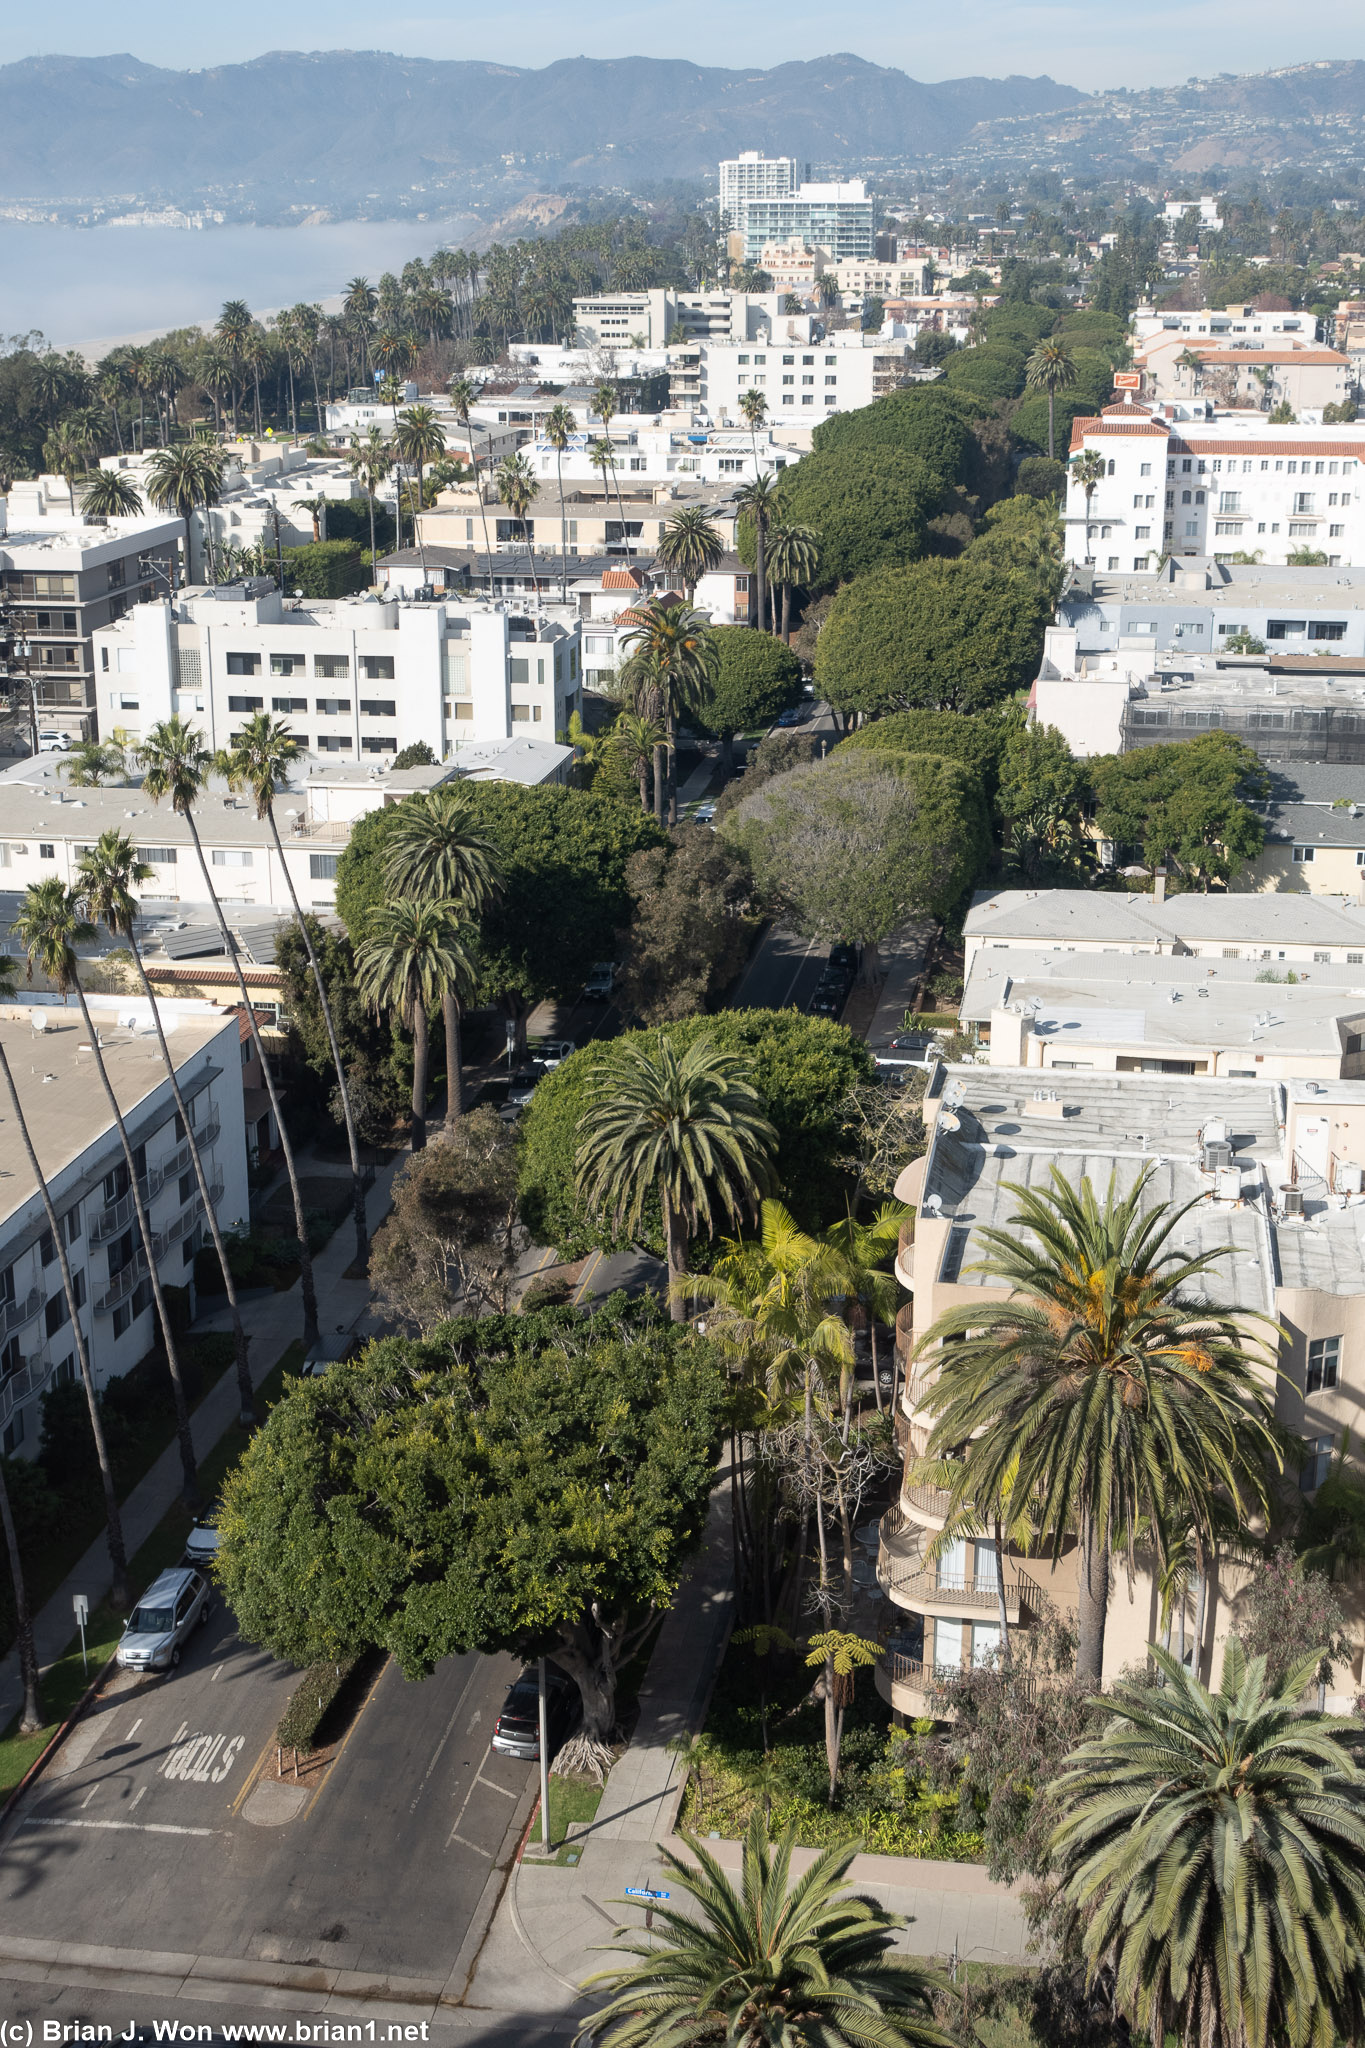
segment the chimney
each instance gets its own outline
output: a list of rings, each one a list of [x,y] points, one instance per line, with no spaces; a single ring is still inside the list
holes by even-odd
[[[1163,867],[1157,867],[1153,874],[1153,888],[1154,900],[1156,904],[1163,904],[1166,897],[1167,870]]]

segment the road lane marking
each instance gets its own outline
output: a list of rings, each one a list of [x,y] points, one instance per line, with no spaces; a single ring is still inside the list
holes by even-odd
[[[144,1717],[139,1716],[137,1720],[133,1723],[124,1740],[130,1742],[136,1734],[142,1723]]]
[[[134,1810],[144,1796],[147,1788],[145,1785],[139,1788],[131,1803],[130,1811]]]
[[[66,1827],[91,1830],[152,1832],[181,1836],[211,1836],[221,1831],[212,1828],[194,1827],[162,1823],[138,1823],[126,1820],[104,1820],[32,1816],[25,1818],[20,1825],[27,1827]]]
[[[520,1792],[511,1790],[500,1785],[479,1775],[475,1781],[493,1790],[514,1801],[518,1800],[521,1796]]]
[[[444,1731],[410,1806],[410,1813],[414,1812],[425,1788],[440,1759],[480,1665],[476,1661],[470,1671]],[[480,1716],[477,1710],[473,1720],[469,1725],[471,1729],[477,1724]]]
[[[87,1793],[85,1798],[82,1802],[82,1811],[87,1807],[95,1795],[98,1788],[98,1784],[92,1784]]]
[[[595,1250],[591,1255],[581,1276],[579,1285],[573,1298],[574,1305],[578,1305],[583,1301],[585,1291],[597,1268],[602,1262],[603,1255],[600,1250]]]
[[[809,943],[793,975],[787,991],[781,1002],[776,1007],[783,1008],[787,1005],[817,942],[813,938]]]
[[[222,1783],[230,1773],[244,1744],[244,1737],[227,1738],[222,1732],[214,1734],[191,1734],[188,1740],[176,1744],[160,1766],[161,1773],[169,1780]]]
[[[447,1848],[452,1840],[465,1840],[457,1832],[477,1785],[481,1780],[482,1766],[491,1753],[491,1740],[479,1760],[475,1773],[457,1814],[450,1834],[447,1839]],[[478,1848],[476,1844],[468,1843],[465,1845]]]
[[[493,1861],[493,1852],[461,1835],[457,1831],[453,1830],[447,1842],[447,1846],[452,1842],[457,1841],[488,1860]]]
[[[210,1682],[216,1682],[220,1676],[222,1671],[226,1667],[221,1663],[215,1669],[211,1675]]]

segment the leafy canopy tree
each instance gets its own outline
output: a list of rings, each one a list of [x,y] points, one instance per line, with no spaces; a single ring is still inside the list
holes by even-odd
[[[775,511],[782,524],[806,527],[819,534],[819,561],[810,589],[815,596],[872,570],[917,559],[924,549],[927,522],[939,509],[944,487],[942,477],[922,458],[895,446],[814,453],[783,472],[775,498]],[[755,560],[752,529],[741,520],[738,535],[740,556],[752,566]]]
[[[608,2048],[682,2048],[682,2044],[733,2043],[738,2048],[818,2043],[820,2048],[952,2048],[953,2038],[934,2023],[932,2002],[941,1982],[917,1963],[893,1953],[896,1930],[906,1923],[874,1902],[843,1889],[854,1849],[827,1848],[797,1884],[790,1878],[795,1827],[772,1843],[763,1814],[756,1811],[747,1831],[738,1886],[700,1840],[683,1835],[693,1864],[661,1851],[668,1882],[692,1902],[690,1907],[656,1906],[652,1936],[614,1943],[636,1962],[592,1975],[582,1989],[606,1995],[608,2003],[584,2022],[575,2040]]]
[[[865,456],[890,447],[918,458],[943,482],[965,482],[970,455],[967,411],[957,395],[940,386],[924,386],[914,389],[893,392],[867,406],[835,414],[815,428],[811,444],[814,454],[849,453]],[[795,471],[784,477],[784,491],[795,479]]]
[[[245,1638],[300,1666],[376,1644],[391,1651],[410,1680],[426,1676],[448,1655],[476,1650],[552,1655],[580,1687],[587,1741],[606,1745],[615,1730],[616,1675],[642,1630],[669,1603],[705,1522],[726,1396],[725,1376],[692,1332],[671,1327],[656,1304],[615,1298],[590,1317],[569,1309],[450,1322],[426,1341],[385,1340],[344,1371],[298,1382],[275,1408],[226,1483],[217,1576]]]
[[[722,833],[747,854],[759,894],[801,932],[815,938],[856,943],[863,949],[863,972],[870,978],[875,971],[879,943],[915,913],[944,915],[974,879],[989,852],[978,785],[959,764],[939,757],[837,752],[825,760],[776,779],[739,804],[723,821]]]
[[[959,351],[946,365],[943,374],[945,383],[951,388],[989,400],[1005,400],[1018,397],[1025,387],[1026,357],[1020,350],[1003,343],[992,342]]]
[[[845,1104],[851,1088],[870,1079],[873,1065],[864,1045],[841,1025],[788,1010],[748,1010],[684,1019],[669,1026],[669,1042],[679,1051],[704,1035],[715,1046],[744,1055],[766,1114],[776,1133],[777,1189],[803,1224],[814,1225],[844,1211],[846,1184],[840,1168],[845,1150]],[[519,1126],[522,1138],[520,1194],[523,1221],[538,1242],[555,1244],[569,1257],[579,1257],[595,1246],[612,1251],[626,1241],[585,1202],[573,1175],[573,1159],[588,1108],[609,1055],[609,1044],[599,1040],[586,1045],[539,1084]],[[637,1236],[662,1256],[662,1224],[656,1202],[647,1207]],[[617,1044],[652,1037],[644,1032],[629,1034]]]
[[[378,1019],[357,986],[354,953],[347,935],[309,916],[307,924],[327,1000],[359,1137],[368,1144],[391,1141],[393,1124],[410,1089],[410,1058],[394,1037],[387,1019]],[[282,926],[276,940],[276,962],[282,973],[291,1017],[309,1075],[316,1077],[318,1100],[338,1125],[345,1120],[336,1079],[336,1063],[308,952],[298,926]],[[307,1077],[299,1074],[295,1086],[307,1087]]]
[[[717,658],[697,701],[697,718],[707,731],[721,737],[728,745],[736,732],[770,725],[780,712],[799,699],[802,689],[801,666],[797,657],[780,640],[745,626],[717,626],[710,628],[710,641]]]
[[[443,1141],[411,1156],[393,1179],[393,1209],[375,1236],[368,1272],[377,1297],[396,1322],[426,1332],[453,1314],[457,1300],[462,1313],[505,1312],[514,1266],[516,1207],[516,1135],[488,1104],[460,1119]]]
[[[917,708],[980,711],[1026,687],[1036,677],[1050,611],[1047,590],[1037,577],[968,558],[926,561],[861,577],[837,597],[816,646],[816,684],[831,706],[847,718]]]
[[[1146,866],[1172,865],[1190,882],[1207,889],[1212,882],[1228,882],[1264,849],[1265,825],[1250,804],[1269,795],[1269,776],[1256,753],[1230,733],[1211,731],[1186,741],[1141,748],[1127,755],[1095,757],[1088,765],[1099,830],[1123,846],[1140,847]]]
[[[917,1356],[939,1368],[928,1402],[936,1417],[926,1455],[946,1461],[952,1515],[1007,1516],[1010,1495],[1029,1502],[1043,1548],[1057,1561],[1074,1538],[1079,1546],[1077,1674],[1097,1685],[1102,1678],[1111,1558],[1121,1548],[1131,1567],[1138,1531],[1145,1527],[1164,1564],[1165,1531],[1177,1503],[1192,1516],[1207,1550],[1215,1539],[1214,1496],[1225,1495],[1243,1518],[1270,1512],[1270,1473],[1281,1457],[1262,1376],[1264,1361],[1233,1314],[1194,1296],[1209,1288],[1219,1252],[1183,1258],[1171,1248],[1171,1238],[1185,1213],[1152,1201],[1150,1166],[1121,1194],[1113,1176],[1102,1199],[1086,1177],[1076,1189],[1055,1166],[1047,1188],[1012,1187],[1019,1207],[1008,1229],[978,1228],[985,1256],[971,1269],[1012,1290],[1009,1298],[946,1311],[923,1337]]]
[[[987,801],[994,797],[1004,747],[1023,720],[1015,709],[968,714],[934,710],[918,710],[893,713],[862,726],[839,743],[838,753],[884,752],[906,755],[935,754],[960,762],[977,777]]]
[[[1365,1854],[1365,1777],[1358,1764],[1361,1723],[1303,1713],[1302,1692],[1313,1676],[1319,1651],[1300,1657],[1276,1686],[1268,1680],[1263,1658],[1248,1662],[1236,1638],[1228,1642],[1221,1685],[1212,1694],[1168,1652],[1152,1647],[1162,1686],[1120,1684],[1104,1702],[1113,1715],[1104,1733],[1079,1747],[1054,1792],[1063,1814],[1051,1847],[1065,1902],[1084,1917],[1083,1946],[1090,1979],[1112,1970],[1114,2004],[1153,2043],[1170,2036],[1232,2048],[1327,2048],[1360,2038],[1365,2018],[1365,1896],[1360,1874]]]
[[[650,848],[633,855],[627,867],[627,884],[633,905],[625,938],[620,987],[625,1007],[649,1025],[662,1024],[706,1010],[743,968],[755,930],[749,911],[751,883],[746,861],[713,832],[700,825],[684,824],[674,830],[672,849]]]

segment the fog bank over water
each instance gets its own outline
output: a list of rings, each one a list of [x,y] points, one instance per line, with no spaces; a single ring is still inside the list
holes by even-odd
[[[351,277],[399,270],[414,257],[427,257],[441,244],[472,245],[480,225],[466,216],[419,222],[347,222],[283,229],[238,225],[192,230],[156,227],[80,229],[0,220],[0,337],[37,328],[58,348],[80,347],[95,355],[122,341],[148,337],[179,326],[212,321],[227,298],[243,298],[259,314],[301,301],[322,301],[340,296]]]

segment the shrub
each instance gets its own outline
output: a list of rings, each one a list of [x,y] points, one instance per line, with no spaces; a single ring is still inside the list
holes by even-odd
[[[318,1728],[349,1677],[361,1660],[359,1654],[314,1664],[306,1669],[277,1727],[276,1738],[278,1744],[308,1754],[315,1748]]]

